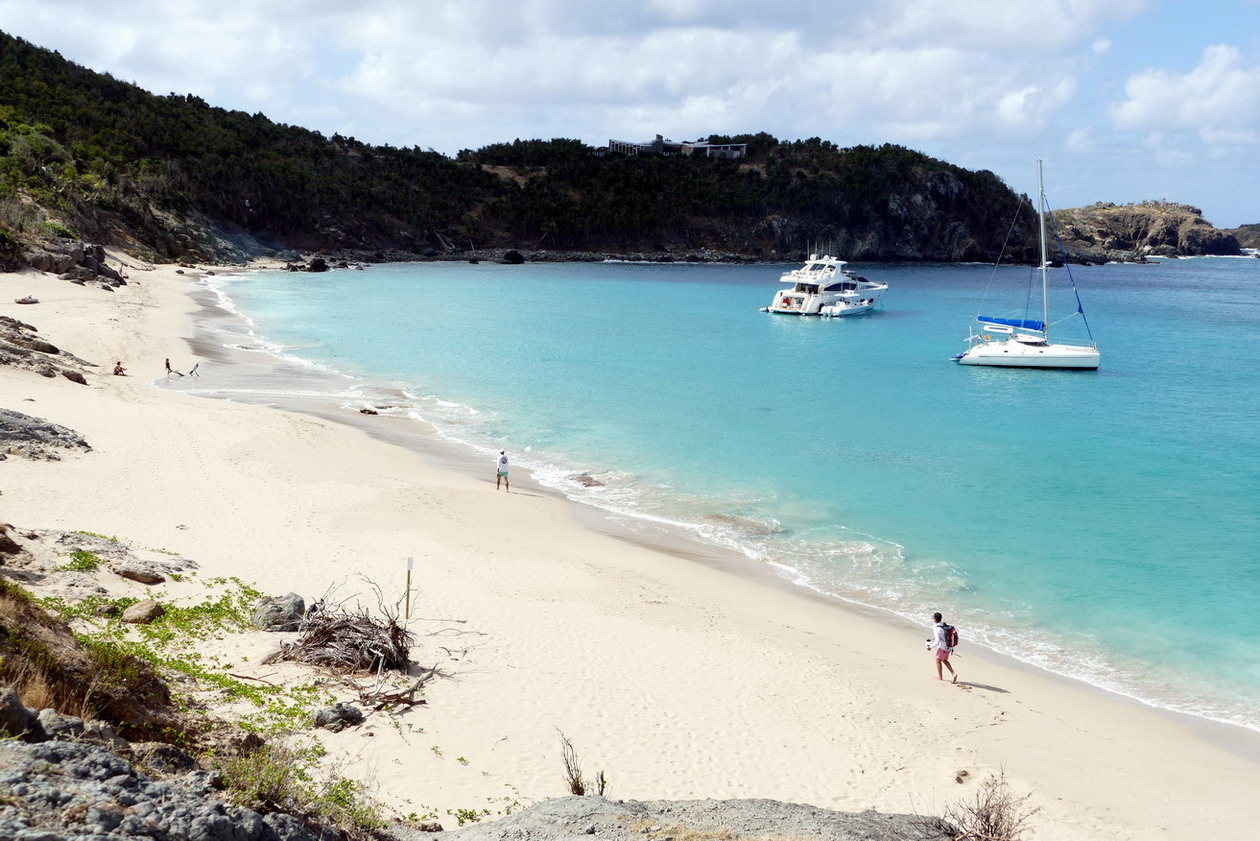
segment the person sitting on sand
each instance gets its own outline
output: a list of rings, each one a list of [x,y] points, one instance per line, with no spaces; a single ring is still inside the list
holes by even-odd
[[[125,368],[122,365],[121,361],[117,361],[114,367],[113,372],[114,375],[125,376],[126,374]]]

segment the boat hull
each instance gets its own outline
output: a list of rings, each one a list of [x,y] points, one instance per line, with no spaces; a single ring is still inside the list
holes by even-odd
[[[955,359],[960,365],[1023,368],[1094,370],[1100,366],[1100,352],[1092,347],[1065,345],[1029,345],[1014,341],[988,343],[974,346]]]
[[[873,311],[875,305],[858,305],[838,306],[834,306],[825,307],[820,310],[819,315],[825,317],[847,317],[865,314]]]
[[[823,307],[816,311],[811,312],[800,308],[791,308],[763,307],[761,311],[776,314],[797,316],[833,318],[854,316],[869,313],[876,309],[872,304],[856,307],[846,307],[837,311],[832,307]]]

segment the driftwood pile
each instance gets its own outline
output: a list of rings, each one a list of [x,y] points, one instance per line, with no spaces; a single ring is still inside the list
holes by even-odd
[[[397,623],[395,617],[375,618],[363,609],[348,610],[341,605],[330,605],[321,601],[311,606],[300,623],[297,640],[283,644],[280,652],[271,659],[295,662],[324,668],[340,673],[396,671],[406,674],[411,664],[409,654],[414,635]]]

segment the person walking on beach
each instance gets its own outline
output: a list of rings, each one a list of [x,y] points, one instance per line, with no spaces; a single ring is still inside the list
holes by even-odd
[[[936,665],[937,679],[943,680],[942,665],[952,674],[951,683],[956,683],[958,675],[950,662],[950,657],[952,650],[946,638],[946,625],[940,612],[935,612],[933,616],[933,637],[928,642],[928,649],[933,652]]]
[[[510,492],[510,485],[508,479],[508,475],[509,461],[504,450],[500,450],[496,462],[496,489],[497,491],[502,483],[505,492]]]
[[[165,358],[165,372],[168,378],[174,373],[172,368],[170,362],[169,358]]]

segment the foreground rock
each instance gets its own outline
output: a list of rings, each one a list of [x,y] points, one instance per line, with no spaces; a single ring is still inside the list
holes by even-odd
[[[7,409],[0,409],[0,459],[11,454],[34,460],[60,461],[62,451],[86,452],[92,449],[77,432],[54,423]]]
[[[84,369],[97,367],[44,340],[33,326],[8,316],[0,316],[0,364],[33,371],[50,379],[59,375],[85,385]]]
[[[666,838],[718,838],[729,839],[759,838],[830,839],[834,841],[946,841],[953,837],[939,820],[910,815],[886,815],[872,811],[848,813],[770,800],[609,801],[602,798],[573,796],[546,801],[498,821],[466,827],[444,835],[459,841],[499,841],[506,838],[533,841],[571,841],[588,838],[616,841],[661,841]],[[415,831],[395,830],[394,834],[406,841],[419,841],[431,837]]]
[[[115,269],[107,265],[104,246],[59,238],[40,242],[27,254],[26,261],[31,267],[41,271],[57,274],[60,278],[84,285],[96,285],[109,290],[126,284],[126,279]]]
[[[167,781],[155,780],[103,747],[85,743],[58,741],[29,744],[0,741],[0,790],[6,792],[0,812],[0,838],[57,841],[90,838],[94,841],[122,841],[126,839],[197,839],[201,841],[312,841],[339,837],[329,832],[312,833],[295,817],[281,813],[265,815],[225,803],[217,795],[212,774],[198,770]]]

